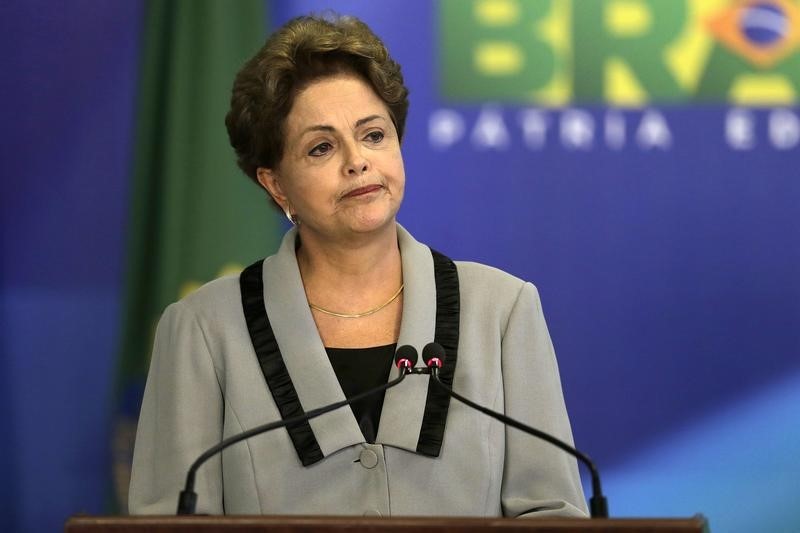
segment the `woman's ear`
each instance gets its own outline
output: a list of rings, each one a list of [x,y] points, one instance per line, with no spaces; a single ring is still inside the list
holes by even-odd
[[[257,179],[259,183],[285,212],[289,211],[289,202],[280,185],[277,173],[273,170],[262,167],[258,167],[257,172]]]

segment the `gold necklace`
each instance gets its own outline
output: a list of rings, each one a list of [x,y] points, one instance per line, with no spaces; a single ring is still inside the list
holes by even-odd
[[[313,309],[329,315],[341,318],[359,318],[371,315],[383,309],[397,299],[404,289],[404,283],[400,287],[388,301],[372,309],[365,312],[354,314],[339,313],[325,309],[309,302],[309,307]]]

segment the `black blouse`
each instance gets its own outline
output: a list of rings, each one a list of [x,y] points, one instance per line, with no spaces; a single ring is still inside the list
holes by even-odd
[[[387,382],[395,352],[396,344],[365,348],[326,348],[329,359],[342,388],[344,395],[348,398]],[[385,390],[350,404],[352,411],[367,442],[374,443],[377,435],[381,410],[384,400]]]

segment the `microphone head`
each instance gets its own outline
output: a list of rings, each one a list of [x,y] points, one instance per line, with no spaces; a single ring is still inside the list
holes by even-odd
[[[405,369],[410,370],[414,368],[418,360],[418,352],[412,345],[403,345],[398,348],[394,357],[395,365],[402,370]]]
[[[441,369],[446,356],[444,348],[439,343],[431,342],[424,347],[422,353],[423,360],[426,366],[429,368],[435,367]]]

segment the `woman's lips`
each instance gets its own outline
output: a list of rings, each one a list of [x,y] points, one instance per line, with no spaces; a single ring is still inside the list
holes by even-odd
[[[345,194],[342,198],[351,198],[360,196],[374,192],[384,188],[380,185],[376,184],[357,188]]]

